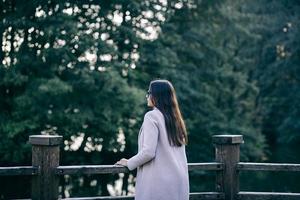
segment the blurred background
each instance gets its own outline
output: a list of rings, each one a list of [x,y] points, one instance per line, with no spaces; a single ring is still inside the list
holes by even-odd
[[[121,158],[129,158],[137,152],[137,135],[147,108],[145,95],[150,81],[158,78],[170,80],[175,87],[180,107],[187,126],[189,141],[187,152],[188,162],[207,162],[214,161],[214,149],[210,136],[217,134],[243,134],[245,143],[241,147],[241,161],[300,163],[300,15],[300,0],[143,0],[91,0],[87,1],[53,0],[0,0],[0,166],[12,166],[31,165],[31,146],[28,142],[29,135],[38,134],[57,134],[63,136],[64,142],[61,148],[61,165],[113,164]],[[105,195],[125,195],[134,193],[135,172],[128,174],[81,176],[63,176],[60,181],[60,197],[72,197]],[[243,172],[240,177],[242,191],[255,191],[300,192],[299,173]],[[0,199],[23,198],[30,197],[30,177],[0,177]],[[190,182],[191,192],[214,191],[215,173],[198,171],[190,173]]]

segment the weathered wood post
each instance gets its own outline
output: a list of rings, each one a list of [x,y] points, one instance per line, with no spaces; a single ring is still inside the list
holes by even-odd
[[[39,175],[32,177],[32,190],[31,198],[34,200],[57,200],[58,198],[59,177],[55,173],[55,168],[59,166],[59,146],[62,141],[62,136],[46,135],[33,135],[29,137],[29,141],[32,146],[32,166],[39,167]]]
[[[236,200],[236,195],[239,191],[239,175],[237,169],[237,164],[240,160],[240,144],[243,143],[243,135],[214,135],[213,138],[213,143],[215,147],[215,158],[216,162],[220,162],[224,164],[224,170],[217,172],[216,181],[216,190],[219,192],[224,192],[225,196],[225,200]]]

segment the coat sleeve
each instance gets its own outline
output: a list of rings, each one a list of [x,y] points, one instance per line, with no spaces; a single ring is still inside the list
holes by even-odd
[[[159,132],[157,123],[154,118],[152,113],[149,112],[145,114],[143,125],[143,129],[141,133],[143,138],[142,142],[141,149],[137,154],[129,159],[128,158],[127,166],[129,170],[133,170],[142,165],[153,159],[155,157],[158,139],[158,136]]]

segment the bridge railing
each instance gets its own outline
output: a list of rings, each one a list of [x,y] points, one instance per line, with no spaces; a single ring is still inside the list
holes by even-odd
[[[300,200],[300,193],[284,193],[239,191],[239,172],[252,170],[259,171],[300,171],[300,164],[268,163],[252,163],[240,162],[240,144],[244,143],[242,135],[216,135],[212,137],[215,148],[215,162],[205,163],[188,163],[188,167],[189,171],[196,170],[208,170],[216,172],[215,191],[209,192],[202,192],[190,193],[190,200],[269,200]],[[50,200],[59,199],[59,177],[63,175],[104,174],[127,173],[130,171],[125,167],[113,165],[91,165],[59,166],[60,145],[62,141],[62,136],[40,135],[34,135],[29,137],[29,141],[32,145],[32,166],[6,167],[0,167],[0,176],[17,176],[32,175],[31,195],[31,199],[36,200]],[[103,196],[101,197],[91,197],[69,198],[75,200],[94,200],[98,199],[105,200],[133,200],[135,196]]]

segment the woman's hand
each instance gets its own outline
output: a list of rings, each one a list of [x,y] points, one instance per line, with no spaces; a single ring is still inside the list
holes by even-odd
[[[119,165],[126,166],[127,168],[127,164],[128,160],[124,158],[122,158],[122,159],[115,163],[115,165]]]

